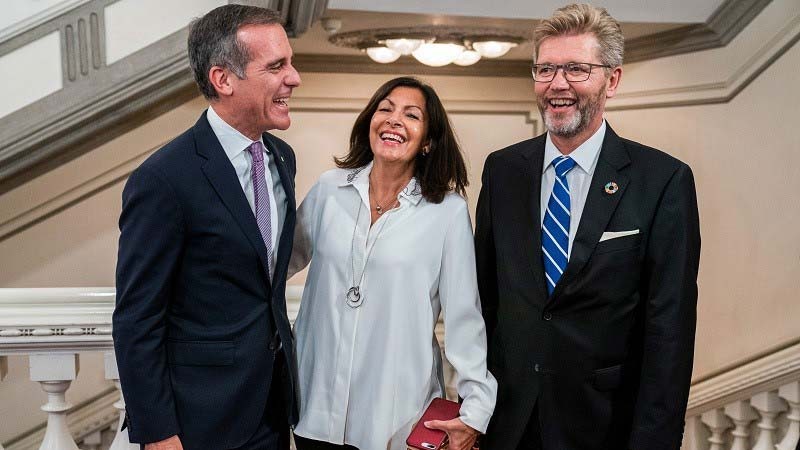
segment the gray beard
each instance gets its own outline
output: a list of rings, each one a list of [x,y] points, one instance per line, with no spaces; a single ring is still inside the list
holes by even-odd
[[[577,110],[569,122],[557,125],[551,116],[545,111],[545,105],[538,101],[538,106],[546,128],[548,132],[554,135],[565,138],[571,138],[581,133],[586,130],[592,118],[599,112],[600,104],[600,96],[604,94],[601,90],[597,95],[588,99],[584,102],[579,101]]]
[[[578,110],[569,122],[556,125],[548,113],[542,114],[545,126],[550,134],[562,137],[569,138],[576,136],[585,129],[588,123],[588,115],[582,110]]]

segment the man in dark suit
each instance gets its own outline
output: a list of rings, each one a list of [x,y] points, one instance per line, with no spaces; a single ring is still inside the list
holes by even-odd
[[[614,96],[622,74],[623,37],[618,23],[605,10],[586,5],[569,5],[535,28],[534,83],[538,106],[548,133],[492,153],[485,162],[476,220],[476,245],[479,286],[489,340],[488,366],[499,382],[496,408],[482,448],[486,450],[542,449],[549,450],[662,450],[680,448],[693,359],[700,241],[695,189],[691,168],[669,155],[616,135],[602,118],[606,100]]]
[[[211,11],[192,25],[188,42],[190,63],[199,88],[211,104],[193,127],[156,152],[131,174],[123,193],[117,273],[117,305],[113,318],[115,348],[127,411],[126,425],[132,442],[142,443],[145,450],[211,450],[288,449],[288,425],[296,423],[293,340],[285,304],[285,282],[295,223],[295,156],[289,145],[265,131],[290,127],[288,100],[301,78],[292,65],[292,51],[278,14],[265,9],[240,5],[227,5]]]

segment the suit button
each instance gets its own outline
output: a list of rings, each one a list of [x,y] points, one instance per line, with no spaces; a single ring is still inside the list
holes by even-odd
[[[539,372],[540,371],[540,367],[538,363],[534,365],[534,370],[535,372]]]
[[[546,321],[550,321],[552,318],[552,314],[548,312],[546,312],[545,314],[544,312],[543,319]]]
[[[270,351],[275,351],[278,347],[278,341],[272,340],[274,341],[270,342],[268,347]]]

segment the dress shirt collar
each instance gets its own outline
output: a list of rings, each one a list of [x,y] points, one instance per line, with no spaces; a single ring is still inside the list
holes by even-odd
[[[222,119],[210,105],[207,111],[207,119],[211,127],[218,139],[223,149],[230,160],[232,160],[249,147],[254,141],[245,136]],[[259,140],[264,144],[262,136]],[[266,145],[263,146],[266,150]]]
[[[606,128],[606,122],[604,119],[601,126],[595,133],[572,152],[568,156],[573,159],[580,168],[587,174],[593,174],[601,147],[605,136]],[[555,158],[562,155],[551,139],[550,133],[546,135],[545,152],[542,172],[545,172]]]
[[[360,191],[368,191],[369,185],[369,175],[373,166],[373,162],[371,160],[368,164],[360,168],[348,170],[344,178],[339,184],[339,186],[346,186],[351,185]],[[400,196],[405,198],[415,206],[422,200],[421,187],[416,177],[412,177],[406,187],[400,192]]]

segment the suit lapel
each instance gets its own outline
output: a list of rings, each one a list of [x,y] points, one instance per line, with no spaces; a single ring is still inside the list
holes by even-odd
[[[269,148],[274,154],[274,159],[280,178],[282,187],[286,195],[287,202],[286,213],[281,234],[278,238],[275,262],[275,271],[273,275],[273,279],[283,279],[288,266],[288,260],[291,254],[291,247],[283,245],[294,232],[294,225],[296,210],[295,191],[293,177],[287,165],[283,149],[269,133],[264,133],[263,137]]]
[[[201,167],[204,174],[257,253],[267,280],[269,280],[267,253],[266,246],[260,233],[257,222],[243,191],[241,185],[234,169],[208,122],[204,113],[194,128],[195,142],[198,155],[207,160]]]
[[[529,256],[528,265],[531,269],[534,294],[531,298],[536,300],[547,299],[547,290],[542,257],[541,228],[541,187],[545,142],[545,134],[534,139],[531,144],[521,153],[525,160],[524,167],[526,171],[522,181],[529,194],[527,208],[529,221],[528,232],[521,234],[528,237],[523,243],[524,248],[530,249],[523,252]]]
[[[569,261],[563,275],[556,286],[552,297],[556,297],[563,291],[564,287],[574,280],[588,261],[599,241],[628,185],[629,176],[619,171],[630,163],[629,155],[622,142],[608,125],[596,168],[590,186],[583,212],[573,244]],[[612,194],[606,192],[605,187],[608,182],[617,183],[618,191]]]

